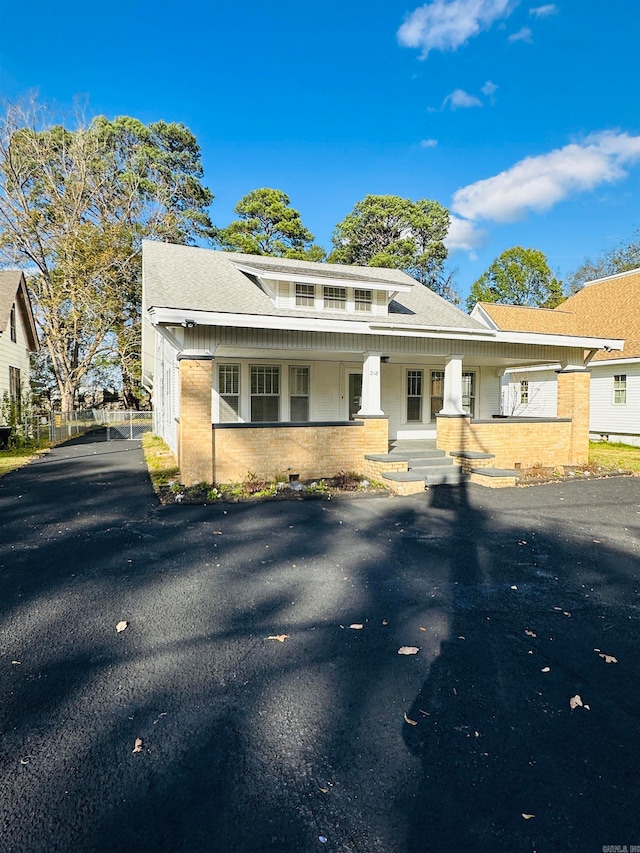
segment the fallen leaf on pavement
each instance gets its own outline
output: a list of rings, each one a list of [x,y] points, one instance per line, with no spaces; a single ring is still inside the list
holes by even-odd
[[[355,630],[359,630],[363,629],[364,625],[361,623],[354,623],[349,626],[349,628]]]
[[[318,789],[323,793],[326,794],[330,791],[329,790],[328,788],[322,788],[322,787]]]
[[[134,753],[138,753],[142,751],[143,747],[143,740],[140,738],[136,738],[134,748],[132,751]]]
[[[547,667],[542,668],[541,672],[545,673],[550,672],[550,667],[546,666]]]
[[[128,622],[123,620],[123,621],[118,622],[116,626],[116,631],[119,633],[125,630],[128,626]]]
[[[604,659],[607,664],[616,663],[618,663],[618,660],[614,656],[603,653],[600,653],[599,656],[600,658]]]
[[[280,634],[282,635],[271,635],[265,638],[268,640],[275,640],[284,643],[287,638],[289,638],[289,635],[285,634]]]
[[[419,651],[419,647],[403,646],[398,650],[398,655],[416,655]]]
[[[537,634],[534,632],[528,629],[525,629],[525,634],[528,636],[533,637],[537,637]]]
[[[572,710],[578,707],[582,707],[583,703],[582,698],[577,693],[575,696],[571,697],[570,702],[570,707]]]
[[[405,712],[404,715],[404,721],[410,725],[415,726],[418,724],[417,721],[410,719]]]
[[[420,626],[419,629],[420,631],[425,632],[427,631],[426,627]]]
[[[522,813],[522,817],[526,820],[532,819],[536,816],[533,814]]]
[[[382,624],[383,626],[387,626],[389,623],[387,619],[384,619],[382,622]]]

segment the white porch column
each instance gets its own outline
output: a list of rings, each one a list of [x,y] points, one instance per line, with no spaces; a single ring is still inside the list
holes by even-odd
[[[381,357],[382,353],[378,352],[366,352],[363,367],[362,390],[362,398],[361,407],[357,414],[364,416],[375,416],[384,414],[381,408],[380,373]]]
[[[450,355],[446,361],[444,375],[443,407],[439,414],[446,415],[466,415],[462,403],[462,367],[463,355]]]

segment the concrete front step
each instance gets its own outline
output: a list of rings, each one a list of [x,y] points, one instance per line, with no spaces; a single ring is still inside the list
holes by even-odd
[[[493,467],[483,467],[472,469],[470,476],[470,481],[479,485],[491,488],[499,488],[515,486],[520,473],[514,469],[501,469]]]
[[[388,472],[382,475],[383,479],[387,480],[394,484],[407,484],[412,483],[417,484],[421,487],[415,490],[420,492],[426,485],[451,484],[459,484],[464,477],[459,467],[451,465],[443,465],[418,468],[414,468],[407,471]]]

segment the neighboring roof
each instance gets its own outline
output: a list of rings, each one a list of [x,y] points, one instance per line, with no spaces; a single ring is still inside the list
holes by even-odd
[[[497,329],[510,331],[575,336],[585,336],[572,313],[555,309],[547,309],[482,302],[477,304],[489,318]]]
[[[394,285],[404,288],[410,285],[410,291],[399,293],[390,304],[389,315],[385,317],[375,316],[366,319],[371,322],[398,325],[423,325],[453,329],[486,331],[486,327],[401,271],[383,268],[344,266],[226,252],[160,242],[143,241],[144,310],[158,308],[291,318],[326,319],[362,323],[364,316],[333,312],[277,308],[260,286],[239,270],[238,266],[281,273],[284,281],[288,274],[303,274],[330,279],[352,280],[364,286],[368,283]]]
[[[565,301],[560,308],[565,311],[571,311],[585,329],[604,336],[618,337],[625,340],[623,352],[600,352],[595,355],[594,361],[603,361],[622,358],[640,358],[640,268],[586,283],[582,289]]]
[[[0,271],[0,334],[7,329],[13,304],[17,304],[25,331],[27,341],[30,351],[37,351],[39,347],[34,318],[23,272],[18,270]]]
[[[554,310],[503,305],[494,303],[477,303],[498,330],[621,339],[625,340],[624,351],[598,351],[593,361],[604,361],[625,358],[640,358],[640,268],[587,283],[583,287]]]

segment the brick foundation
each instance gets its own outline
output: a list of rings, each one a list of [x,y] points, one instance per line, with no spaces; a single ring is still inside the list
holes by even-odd
[[[557,410],[558,417],[571,417],[572,423],[568,464],[578,465],[588,462],[589,454],[590,383],[590,374],[583,370],[571,370],[557,372],[558,391]]]
[[[500,468],[527,468],[536,466],[555,467],[574,463],[572,455],[572,421],[568,419],[525,419],[511,418],[488,421],[472,421],[467,417],[437,416],[437,447],[446,451],[461,450],[476,451],[495,455],[490,465]],[[587,454],[588,450],[588,435],[587,431]]]
[[[178,433],[178,460],[181,482],[188,487],[203,482],[209,483],[213,481],[213,447],[211,429],[211,397],[213,361],[211,357],[202,357],[180,356],[179,361],[180,393],[180,419]]]
[[[241,482],[251,472],[270,480],[277,474],[298,474],[301,480],[333,476],[342,470],[370,476],[364,456],[368,454],[386,453],[388,449],[388,419],[371,417],[344,424],[276,425],[213,425],[214,464],[213,483]]]

